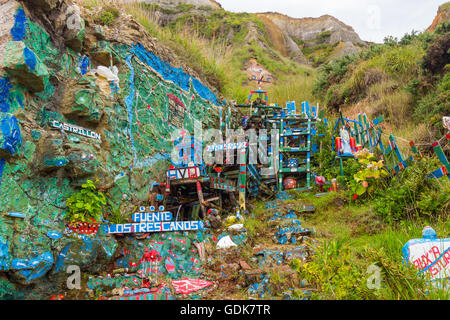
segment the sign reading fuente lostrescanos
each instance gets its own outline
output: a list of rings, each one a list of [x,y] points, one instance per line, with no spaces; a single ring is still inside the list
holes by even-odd
[[[84,136],[92,138],[101,141],[101,135],[95,132],[75,125],[57,121],[58,120],[52,120],[50,125],[54,128],[69,132],[75,133]]]
[[[138,233],[159,232],[182,231],[200,230],[203,229],[203,221],[171,221],[173,217],[172,212],[164,212],[164,207],[160,206],[160,212],[154,212],[155,208],[150,206],[150,212],[146,212],[145,207],[141,207],[139,212],[133,214],[132,218],[134,223],[108,225],[108,233],[112,234],[117,233]]]

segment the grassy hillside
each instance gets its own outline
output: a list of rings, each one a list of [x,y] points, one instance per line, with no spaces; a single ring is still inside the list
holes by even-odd
[[[339,42],[331,43],[327,40],[331,37],[331,31],[325,31],[317,36],[315,39],[309,40],[296,40],[297,44],[305,56],[311,63],[313,67],[319,67],[327,64],[334,60],[335,60],[336,56],[341,54],[341,52],[345,46],[345,42]],[[352,44],[356,50],[362,50],[366,45],[362,43]]]
[[[408,140],[425,143],[441,137],[445,133],[442,124],[442,116],[450,115],[450,56],[449,52],[450,44],[450,23],[444,23],[433,32],[407,34],[402,39],[386,38],[383,45],[372,45],[358,55],[346,56],[322,67],[314,87],[314,93],[332,111],[342,110],[345,114],[354,115],[359,111],[366,112],[371,119],[383,114],[386,120],[385,131],[396,133]]]
[[[114,12],[118,10],[131,14],[136,20],[146,28],[148,32],[174,51],[184,61],[224,95],[227,100],[233,100],[239,103],[245,102],[251,89],[255,89],[257,85],[255,81],[249,81],[245,68],[247,62],[252,58],[256,59],[260,66],[272,74],[274,80],[272,84],[263,84],[263,88],[268,90],[270,102],[282,103],[288,100],[304,101],[312,99],[312,86],[315,75],[315,69],[309,66],[299,64],[282,55],[268,39],[266,27],[256,14],[242,13],[235,13],[205,7],[195,8],[190,5],[180,5],[172,9],[163,8],[157,5],[137,2],[132,2],[124,4],[105,0],[82,0],[83,5],[94,8],[98,8],[98,19],[101,24],[109,24],[114,18]],[[165,15],[171,16],[172,21],[161,21]]]

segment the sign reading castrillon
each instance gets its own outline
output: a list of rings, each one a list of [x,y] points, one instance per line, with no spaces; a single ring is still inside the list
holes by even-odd
[[[80,127],[76,125],[66,123],[57,121],[58,120],[52,120],[50,125],[54,128],[69,132],[74,133],[101,141],[101,135],[93,131]]]

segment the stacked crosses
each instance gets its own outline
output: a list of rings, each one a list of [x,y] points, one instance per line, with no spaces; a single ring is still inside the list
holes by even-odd
[[[434,171],[427,176],[429,178],[436,178],[438,179],[444,176],[447,176],[450,180],[450,164],[445,155],[438,141],[433,144],[433,148],[436,154],[441,162],[443,166],[440,168]],[[450,143],[450,134],[449,132],[446,136],[447,142]]]
[[[396,175],[400,171],[407,167],[413,159],[412,155],[408,159],[404,159],[393,135],[391,134],[389,137],[389,143],[387,148],[383,152],[386,165],[393,175]]]

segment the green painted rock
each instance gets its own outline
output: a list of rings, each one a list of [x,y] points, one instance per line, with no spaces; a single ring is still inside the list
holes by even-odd
[[[105,107],[110,104],[110,92],[109,84],[107,87],[103,86],[98,86],[97,82],[102,80],[92,75],[86,74],[86,75],[77,80],[73,80],[69,82],[64,91],[63,97],[61,101],[60,110],[67,118],[73,118],[80,119],[93,124],[98,124],[103,116]]]
[[[28,48],[22,41],[10,41],[7,46],[4,58],[4,67],[10,77],[17,80],[21,84],[27,88],[31,92],[39,92],[44,90],[49,78],[49,74],[45,65],[40,60],[33,51]]]

